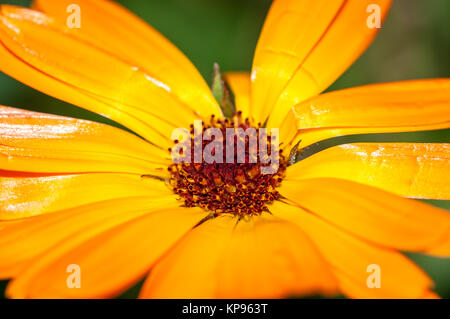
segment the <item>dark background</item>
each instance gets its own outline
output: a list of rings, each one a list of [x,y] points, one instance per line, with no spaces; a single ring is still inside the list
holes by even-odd
[[[210,82],[213,62],[218,62],[224,71],[242,70],[250,71],[252,58],[258,35],[271,1],[261,0],[119,0],[123,5],[147,21],[177,45],[194,63],[206,79]],[[332,85],[331,90],[372,83],[401,80],[440,77],[450,77],[450,0],[396,0],[382,30],[370,48],[343,76]],[[114,124],[102,117],[42,94],[0,73],[0,104],[10,106],[50,113],[94,120]],[[450,142],[450,130],[407,133],[365,135],[335,138],[320,144],[319,149],[342,143],[359,141],[404,142]],[[437,292],[443,297],[450,298],[450,259],[441,259],[418,255],[409,255],[435,280]],[[2,0],[0,3],[28,6],[30,2],[26,0]],[[427,201],[431,204],[450,209],[449,201]],[[126,293],[122,297],[135,297],[138,290],[138,285]],[[0,295],[5,286],[6,282],[0,282]]]

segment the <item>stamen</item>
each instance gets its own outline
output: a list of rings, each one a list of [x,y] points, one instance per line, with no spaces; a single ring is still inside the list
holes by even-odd
[[[243,119],[241,112],[237,112],[231,119],[219,119],[211,116],[210,122],[202,126],[202,134],[209,128],[218,128],[224,137],[222,141],[223,147],[223,159],[221,163],[213,162],[208,164],[203,158],[201,163],[194,163],[194,125],[190,125],[191,150],[189,163],[174,163],[167,168],[171,174],[169,183],[173,190],[188,207],[198,206],[212,212],[216,215],[228,213],[241,216],[248,215],[258,215],[268,210],[267,205],[281,196],[276,189],[283,179],[287,165],[287,159],[280,153],[277,160],[279,169],[273,174],[261,174],[261,168],[270,165],[262,162],[259,153],[259,144],[256,152],[251,153],[249,145],[249,135],[242,139],[245,145],[244,163],[238,163],[238,150],[236,141],[234,145],[234,159],[233,163],[227,162],[226,141],[226,128],[243,129],[254,128],[258,134],[262,124],[255,125],[251,119],[247,118]],[[271,155],[274,148],[270,135],[267,138],[267,152],[266,157]],[[202,150],[212,141],[203,139],[202,144]],[[256,161],[250,161],[256,157]],[[236,135],[235,140],[240,137]]]

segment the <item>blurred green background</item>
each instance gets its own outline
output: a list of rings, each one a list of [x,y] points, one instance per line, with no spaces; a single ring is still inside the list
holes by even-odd
[[[147,21],[177,45],[195,64],[206,79],[210,82],[213,62],[219,62],[223,71],[241,70],[250,71],[252,56],[263,21],[271,1],[263,0],[119,0],[123,5]],[[396,0],[383,28],[370,48],[330,89],[331,90],[372,83],[401,80],[440,77],[450,77],[450,0]],[[0,74],[0,104],[10,106],[50,113],[94,120],[114,124],[102,117],[57,100],[25,86],[4,74]],[[342,143],[359,141],[406,142],[450,142],[450,130],[407,133],[363,135],[330,139],[319,145],[319,149]],[[450,298],[450,259],[441,259],[416,255],[409,255],[435,280],[437,292],[443,297]],[[2,0],[1,3],[28,6],[31,1],[25,0]],[[428,201],[433,204],[450,210],[450,205],[448,201]],[[135,297],[139,287],[134,287],[122,297]],[[0,282],[0,295],[5,286],[7,282]]]

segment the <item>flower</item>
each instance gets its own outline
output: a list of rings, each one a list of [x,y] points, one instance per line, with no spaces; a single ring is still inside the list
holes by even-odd
[[[167,39],[126,10],[109,1],[77,0],[82,12],[82,27],[71,29],[66,26],[68,0],[36,0],[32,9],[4,5],[0,6],[0,67],[3,72],[42,92],[110,118],[137,134],[103,124],[5,107],[0,107],[0,186],[0,278],[11,278],[6,295],[15,298],[113,298],[148,274],[140,294],[142,298],[277,297],[340,293],[353,298],[416,298],[435,297],[432,280],[399,251],[419,252],[444,257],[450,256],[450,215],[445,211],[409,198],[450,199],[450,185],[444,177],[450,175],[449,144],[383,143],[346,144],[326,149],[285,168],[281,175],[258,188],[262,176],[242,164],[231,165],[232,176],[220,164],[207,174],[205,162],[193,169],[186,164],[173,165],[168,148],[173,147],[172,129],[188,127],[197,119],[203,120],[207,127],[257,126],[258,121],[270,128],[279,128],[283,155],[329,137],[350,134],[425,130],[450,127],[450,79],[433,79],[370,85],[321,94],[366,49],[378,30],[367,27],[366,1],[274,1],[260,36],[251,73],[229,73],[225,77],[235,95],[238,110],[233,121],[223,119],[221,108],[195,68]],[[80,288],[72,288],[68,280],[73,264],[80,270]],[[372,267],[380,269],[381,287],[372,288],[369,281]],[[372,0],[381,10],[382,17],[386,16],[390,0]],[[202,202],[202,186],[219,197]],[[232,205],[218,206],[231,198]]]

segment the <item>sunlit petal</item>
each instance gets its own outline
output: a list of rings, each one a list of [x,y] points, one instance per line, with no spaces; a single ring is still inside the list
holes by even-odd
[[[336,293],[335,281],[323,259],[312,244],[296,226],[267,215],[263,217],[256,217],[250,221],[241,221],[237,224],[237,219],[227,216],[223,216],[207,221],[193,230],[162,259],[151,272],[141,292],[142,298],[229,298],[282,297],[293,295],[308,295],[316,293]]]
[[[375,244],[400,250],[433,254],[450,257],[450,213],[442,209],[411,199],[407,199],[373,187],[341,179],[327,178],[317,178],[291,181],[285,180],[279,190],[282,195],[303,208],[346,231]]]
[[[379,6],[380,20],[383,20],[389,8],[391,1],[387,0],[366,1],[326,0],[309,1],[305,0],[278,0],[273,3],[265,22],[255,53],[252,71],[251,110],[253,115],[262,122],[269,118],[268,127],[280,127],[281,123],[289,109],[296,104],[320,93],[339,77],[360,55],[370,45],[379,28],[369,28],[367,21],[370,15],[367,10],[369,5]]]
[[[356,87],[327,93],[295,105],[289,113],[281,127],[280,134],[285,141],[292,137],[292,131],[284,129],[289,126],[296,126],[297,130],[296,136],[292,142],[294,144],[301,140],[301,148],[321,140],[336,136],[355,134],[401,132],[450,128],[450,79],[427,79],[385,83]]]
[[[0,106],[0,169],[4,170],[49,173],[109,172],[135,173],[162,176],[166,174],[166,166],[169,161],[170,154],[123,130],[99,123],[40,113]]]
[[[271,208],[271,212],[276,216],[290,221],[298,225],[312,240],[330,266],[338,280],[340,289],[345,296],[353,298],[420,298],[429,293],[433,284],[430,278],[417,266],[400,253],[395,251],[371,244],[350,235],[346,232],[303,210],[299,206],[288,205],[277,201]],[[379,288],[375,288],[368,285],[368,280],[372,272],[368,272],[368,266],[374,265],[379,267],[381,284]]]
[[[185,233],[202,219],[206,214],[199,209],[173,208],[147,209],[148,213],[143,215],[142,206],[134,206],[120,207],[129,213],[116,216],[116,225],[112,228],[112,222],[108,219],[89,227],[85,231],[75,233],[49,250],[38,258],[34,259],[26,269],[8,285],[7,295],[14,298],[98,298],[113,297],[121,292],[134,283],[147,272],[151,265]],[[67,267],[72,264],[79,265],[83,282],[79,289],[72,289],[67,284]],[[122,218],[121,222],[117,224],[117,218]],[[134,216],[130,218],[130,210]],[[151,205],[152,201],[146,201]]]

